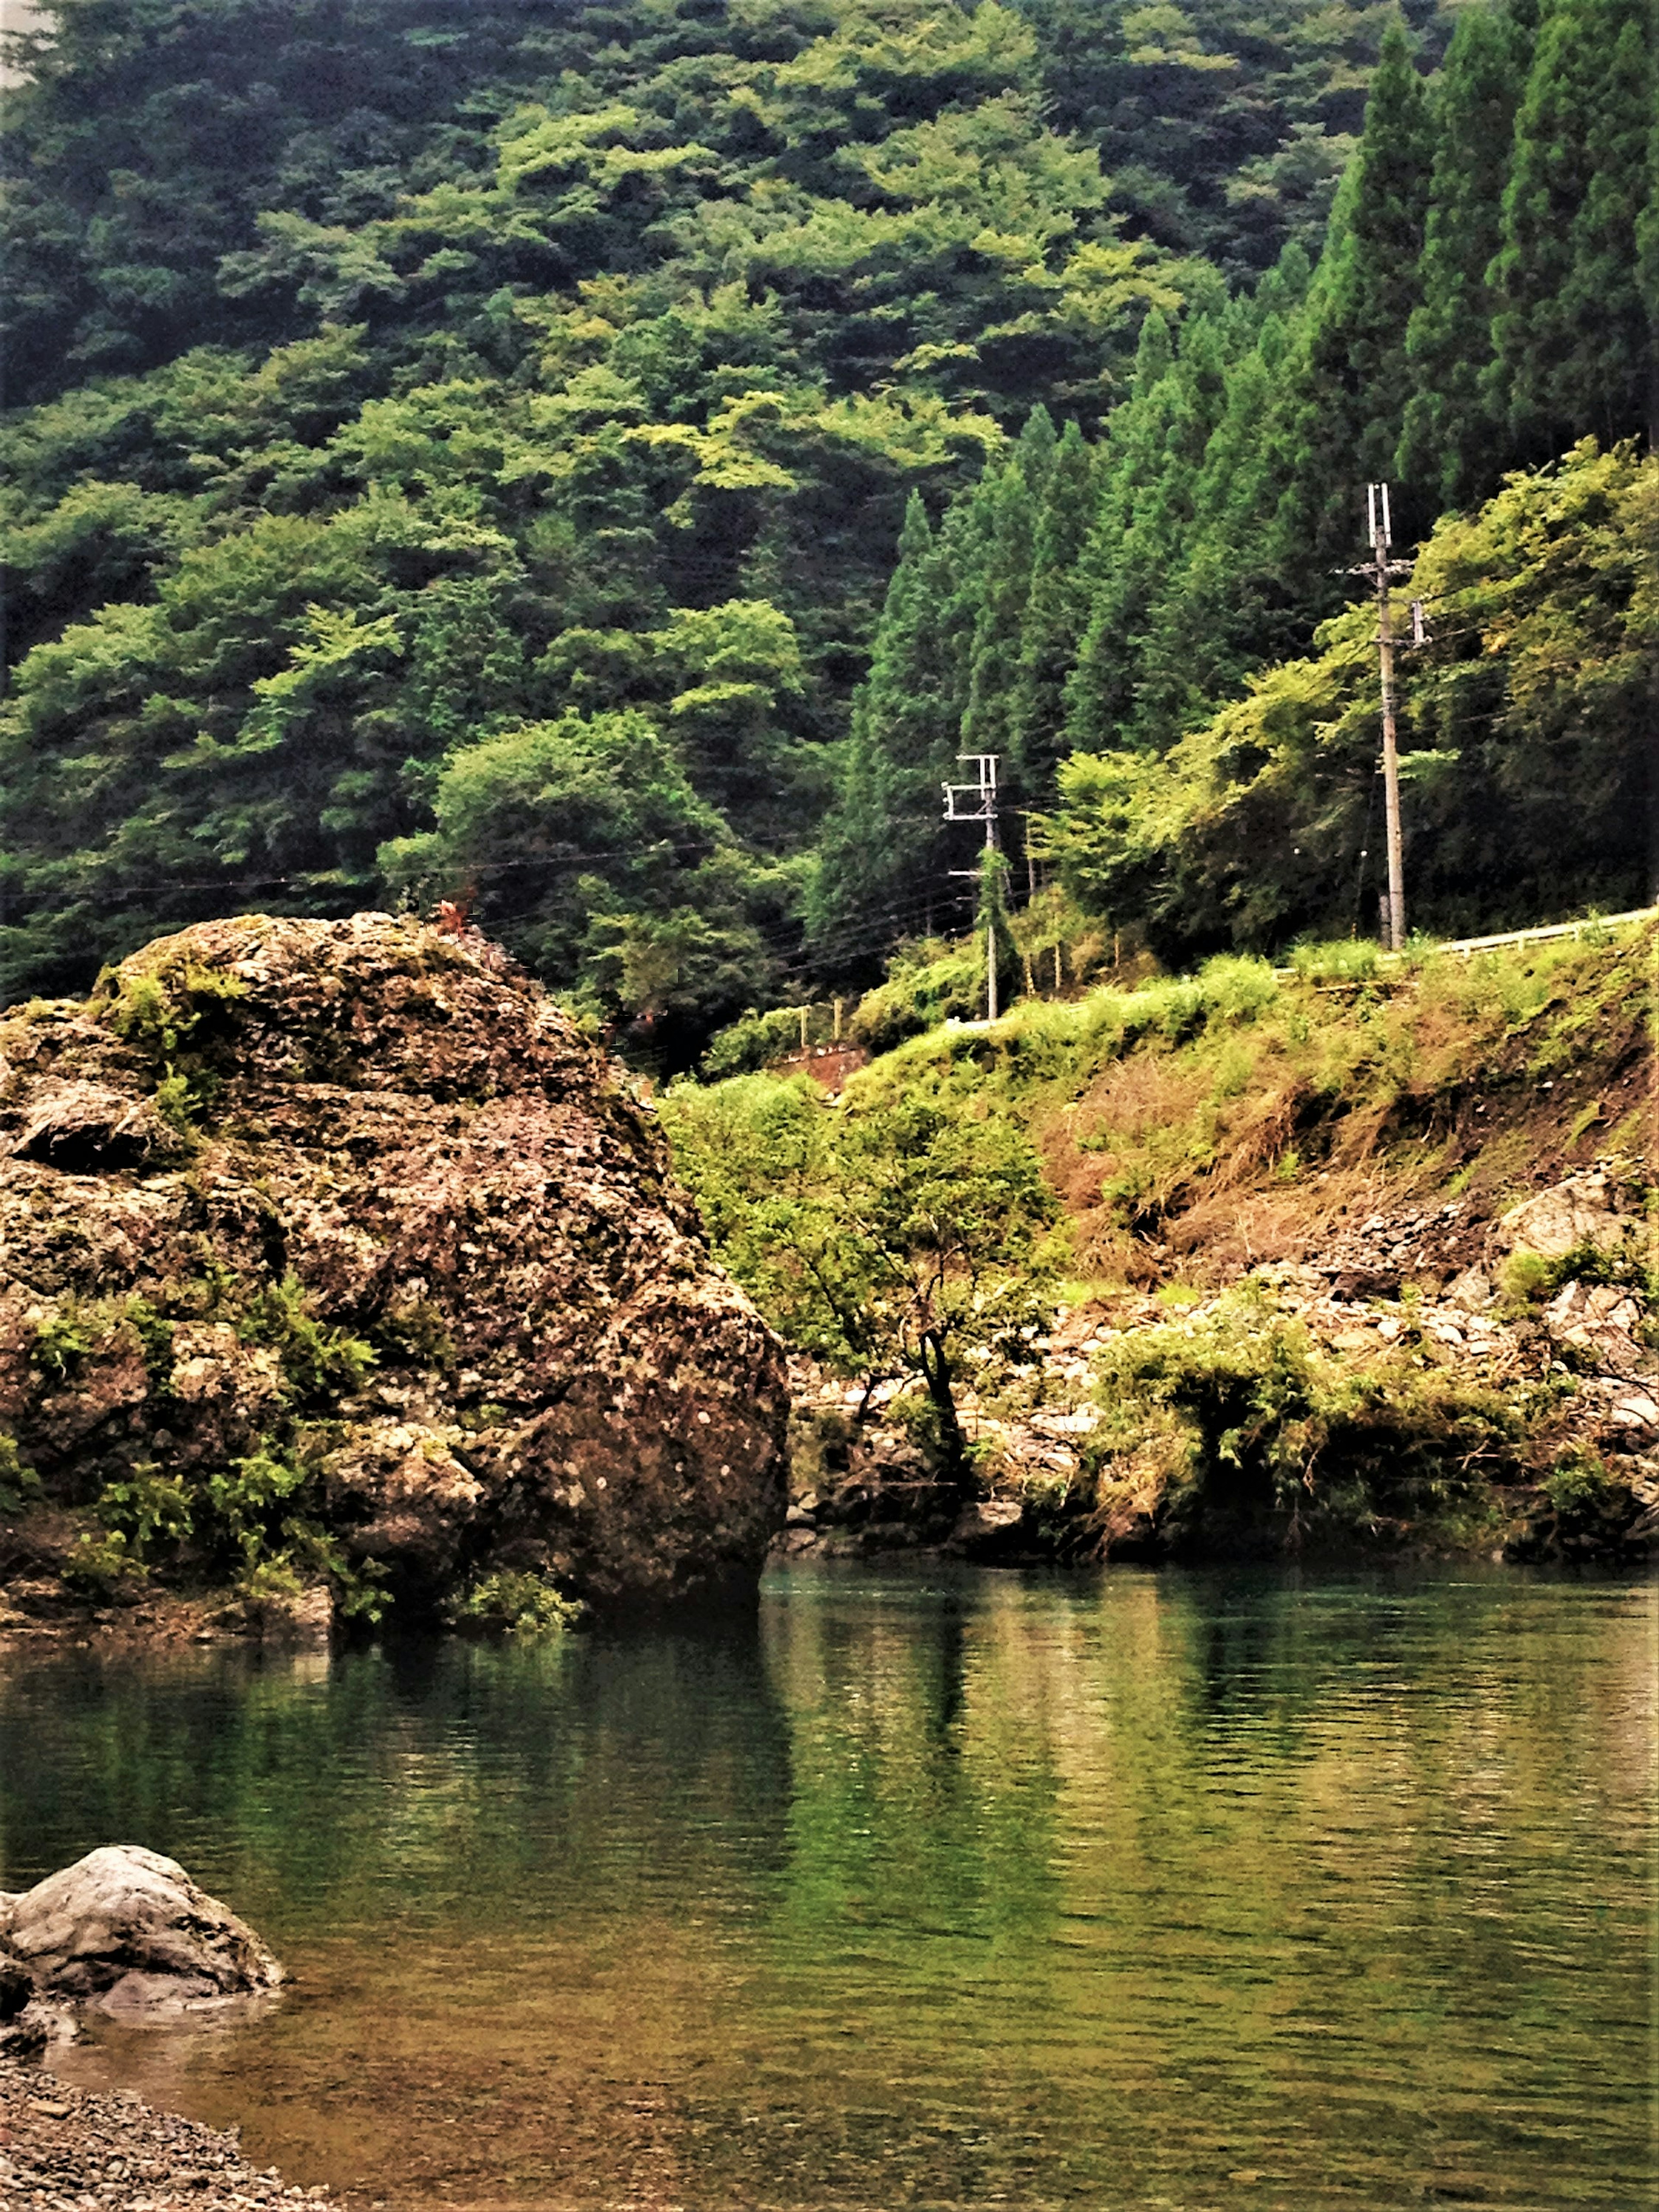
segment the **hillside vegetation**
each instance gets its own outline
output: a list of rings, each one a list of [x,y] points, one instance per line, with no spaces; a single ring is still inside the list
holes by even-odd
[[[871,982],[901,939],[962,919],[937,790],[962,745],[1003,755],[1010,847],[1041,846],[1089,910],[1176,957],[1368,921],[1366,616],[1340,614],[1367,479],[1393,476],[1402,547],[1456,511],[1425,555],[1434,646],[1413,691],[1412,859],[1429,920],[1498,919],[1623,899],[1644,869],[1635,700],[1652,662],[1650,480],[1624,441],[1651,433],[1656,258],[1652,0],[1396,9],[1287,0],[1242,9],[981,0],[48,0],[7,95],[9,408],[0,429],[11,684],[0,726],[0,965],[7,994],[74,989],[161,929],[238,908],[318,915],[453,898],[645,1061],[672,1071],[742,1011]],[[1563,842],[1538,825],[1564,792],[1584,802]]]
[[[978,1237],[980,1328],[956,1325],[957,1407],[980,1492],[1017,1500],[1012,1536],[1040,1553],[1326,1543],[1617,1550],[1659,1497],[1659,1395],[1650,1254],[1653,925],[1463,957],[1429,949],[1394,963],[1352,944],[1308,948],[1291,973],[1244,957],[1216,957],[1193,975],[1020,1007],[993,1028],[929,1030],[855,1074],[833,1115],[848,1137],[823,1138],[824,1105],[810,1105],[794,1157],[778,1143],[805,1079],[752,1076],[669,1093],[664,1112],[724,1256],[798,1346],[855,1388],[801,1387],[829,1408],[811,1463],[825,1501],[824,1433],[867,1515],[883,1462],[939,1479],[951,1443],[890,1350],[805,1335],[797,1322],[814,1261],[787,1207],[813,1202],[817,1177],[847,1237],[898,1236],[891,1199],[906,1182],[906,1147],[893,1142],[883,1196],[832,1171],[848,1140],[871,1146],[898,1109],[963,1132],[958,1201],[939,1190],[931,1229],[906,1218],[903,1237],[969,1240],[988,1161],[1006,1178],[1021,1147],[1060,1203],[1062,1233],[1041,1249]],[[865,1434],[872,1404],[909,1444]]]

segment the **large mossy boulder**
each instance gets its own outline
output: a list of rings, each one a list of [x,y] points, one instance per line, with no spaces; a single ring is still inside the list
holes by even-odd
[[[380,915],[333,922],[250,917],[201,925],[150,945],[104,978],[86,1003],[33,1003],[0,1022],[0,1503],[38,1532],[9,1555],[38,1571],[42,1544],[88,1586],[143,1576],[239,1581],[256,1595],[325,1583],[345,1601],[438,1602],[489,1574],[532,1576],[603,1607],[709,1595],[752,1582],[785,1509],[786,1377],[780,1349],[744,1295],[713,1267],[654,1121],[619,1070],[491,946]]]

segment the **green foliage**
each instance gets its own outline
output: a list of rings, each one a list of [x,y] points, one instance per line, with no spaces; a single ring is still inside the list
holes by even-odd
[[[1271,1310],[1249,1283],[1201,1319],[1133,1332],[1116,1340],[1097,1361],[1103,1419],[1090,1454],[1107,1541],[1152,1522],[1164,1547],[1232,1540],[1284,1546],[1351,1540],[1456,1539],[1485,1514],[1484,1486],[1494,1468],[1515,1463],[1521,1427],[1512,1407],[1398,1352],[1365,1364],[1320,1349],[1301,1322]]]
[[[1396,20],[1385,35],[1356,156],[1338,198],[1299,342],[1290,360],[1281,434],[1292,475],[1279,504],[1277,525],[1286,573],[1312,580],[1354,546],[1358,520],[1355,488],[1389,475],[1409,386],[1407,346],[1409,318],[1417,301],[1427,216],[1432,145],[1428,100],[1402,25]]]
[[[1512,1306],[1518,1308],[1545,1304],[1569,1283],[1618,1286],[1645,1304],[1656,1296],[1656,1273],[1650,1263],[1645,1237],[1632,1233],[1624,1243],[1607,1247],[1585,1240],[1561,1254],[1548,1256],[1520,1248],[1508,1255],[1501,1273],[1501,1288]]]
[[[1512,165],[1504,194],[1502,242],[1491,274],[1498,302],[1493,328],[1498,357],[1486,386],[1494,405],[1505,404],[1523,453],[1542,459],[1587,434],[1605,439],[1659,427],[1659,380],[1653,367],[1656,331],[1641,286],[1638,227],[1646,204],[1659,109],[1659,27],[1650,0],[1552,0],[1542,10],[1533,61],[1516,118]]]
[[[145,1562],[155,1544],[173,1545],[190,1537],[194,1526],[195,1503],[182,1477],[177,1474],[163,1474],[155,1464],[140,1464],[127,1480],[105,1482],[97,1502],[98,1516],[108,1532],[121,1538],[129,1555],[134,1561]]]
[[[131,1597],[149,1578],[149,1566],[133,1556],[125,1535],[118,1531],[96,1534],[82,1531],[63,1559],[58,1572],[66,1586],[96,1601],[106,1602]]]
[[[0,431],[14,676],[0,719],[0,963],[8,991],[80,988],[95,962],[232,905],[315,914],[471,891],[480,921],[659,1073],[691,1065],[713,1030],[797,987],[872,981],[895,944],[968,919],[938,798],[964,744],[1003,754],[1009,848],[1022,858],[1024,810],[1051,808],[1068,751],[1118,761],[1103,803],[1135,814],[1137,850],[1111,901],[1133,904],[1188,823],[1144,832],[1146,763],[1188,744],[1274,664],[1300,665],[1357,544],[1364,483],[1394,469],[1401,540],[1586,432],[1609,444],[1653,427],[1659,273],[1651,0],[1384,10],[1352,0],[1143,7],[1128,0],[700,0],[525,8],[505,0],[231,0],[181,15],[159,0],[46,0],[7,106],[15,407]],[[1262,888],[1198,879],[1147,891],[1160,944],[1198,948],[1302,927],[1351,928],[1365,799],[1351,766],[1286,837],[1268,835]],[[1541,910],[1573,896],[1628,793],[1595,785],[1577,868],[1530,849],[1498,866],[1519,773],[1475,861],[1445,737],[1419,733],[1407,762],[1438,878]],[[198,1035],[156,1057],[157,1103],[182,1132],[212,1103]],[[132,1006],[135,1036],[163,1039],[169,1011]],[[1623,903],[1618,839],[1601,898]],[[1279,880],[1312,853],[1305,892]]]
[[[1401,664],[1404,766],[1433,767],[1407,786],[1413,915],[1446,934],[1548,919],[1597,902],[1633,907],[1646,890],[1644,749],[1659,632],[1659,599],[1651,588],[1659,516],[1659,463],[1585,443],[1553,470],[1517,476],[1474,518],[1443,520],[1422,552],[1408,589],[1437,609],[1444,639]],[[1040,845],[1080,904],[1115,921],[1142,923],[1160,954],[1182,962],[1218,943],[1261,946],[1350,927],[1380,878],[1375,767],[1378,708],[1372,612],[1356,608],[1321,631],[1319,655],[1276,667],[1161,757],[1104,752],[1077,755],[1060,769],[1061,805],[1041,830]]]
[[[0,1431],[0,1515],[14,1516],[41,1494],[41,1484],[37,1472],[21,1459],[15,1437]]]
[[[918,930],[931,936],[935,905],[943,909],[950,896],[945,877],[951,835],[941,823],[940,786],[957,776],[962,720],[968,704],[980,558],[990,495],[984,485],[956,506],[935,534],[920,495],[911,495],[898,544],[898,557],[875,633],[868,676],[852,702],[851,728],[835,798],[823,823],[806,902],[807,939],[822,969],[866,981],[878,972],[883,951]]]
[[[955,1407],[955,1388],[967,1364],[1020,1358],[1023,1339],[1048,1316],[1053,1289],[1045,1239],[1058,1210],[1024,1132],[1000,1117],[965,1115],[940,1101],[857,1099],[828,1109],[810,1080],[747,1076],[706,1090],[681,1085],[665,1096],[660,1109],[681,1174],[698,1199],[715,1253],[787,1340],[870,1389],[881,1380],[909,1376],[925,1389],[937,1423],[945,1466],[958,1474],[967,1449]]]
[[[1373,939],[1351,939],[1301,942],[1290,948],[1287,959],[1299,978],[1310,982],[1363,983],[1370,981],[1378,972],[1382,950]]]
[[[1407,480],[1436,492],[1441,506],[1461,507],[1490,485],[1493,455],[1504,450],[1506,425],[1496,418],[1482,385],[1492,349],[1470,335],[1490,331],[1496,305],[1486,273],[1499,249],[1502,207],[1527,57],[1528,33],[1521,21],[1503,9],[1474,8],[1461,14],[1431,102],[1435,144],[1418,301],[1412,311],[1406,339],[1413,387],[1406,407],[1396,466]]]
[[[714,1034],[698,1070],[702,1079],[712,1082],[742,1074],[753,1073],[799,1049],[802,1035],[802,1009],[783,1006],[763,1013],[751,1008],[742,1018]],[[822,1029],[820,1023],[808,1022],[809,1037]]]
[[[312,1296],[300,1279],[290,1272],[278,1281],[261,1285],[246,1302],[237,1331],[243,1341],[275,1349],[289,1389],[301,1403],[349,1394],[358,1389],[378,1360],[373,1346],[318,1319],[312,1310]]]
[[[432,789],[438,830],[384,848],[380,866],[404,897],[419,902],[494,874],[502,887],[481,899],[478,915],[534,968],[561,978],[578,1004],[651,1031],[659,1055],[682,1066],[700,1039],[775,975],[763,932],[791,902],[793,875],[744,853],[717,809],[696,790],[686,759],[688,713],[677,738],[641,711],[624,708],[523,726],[461,750]],[[709,685],[676,702],[711,696]],[[720,665],[713,647],[704,667]]]
[[[583,1607],[542,1576],[528,1571],[498,1571],[473,1579],[450,1604],[447,1615],[451,1626],[463,1632],[495,1633],[526,1640],[551,1638],[568,1633],[583,1618]]]
[[[160,1115],[182,1134],[189,1133],[218,1087],[209,1061],[209,1050],[227,1006],[246,994],[248,986],[239,977],[185,960],[154,970],[125,970],[102,977],[92,1000],[100,1019],[139,1054],[155,1078],[155,1103]]]
[[[30,1358],[42,1373],[61,1384],[72,1376],[81,1362],[94,1348],[99,1335],[97,1321],[70,1299],[41,1322],[32,1334]]]
[[[977,935],[964,946],[951,947],[934,939],[902,947],[890,962],[887,979],[860,999],[850,1023],[853,1037],[875,1053],[884,1053],[910,1036],[931,1030],[947,1019],[969,1020],[982,1011],[984,974],[982,952]]]
[[[1539,1486],[1557,1521],[1577,1523],[1600,1517],[1614,1486],[1604,1461],[1594,1451],[1581,1449],[1568,1454],[1544,1475]]]
[[[329,1528],[322,1462],[336,1438],[340,1403],[358,1390],[378,1359],[372,1346],[318,1318],[307,1287],[293,1274],[249,1289],[222,1268],[190,1282],[169,1281],[146,1296],[91,1302],[64,1301],[35,1331],[31,1356],[51,1388],[72,1382],[87,1361],[143,1354],[150,1396],[148,1427],[155,1460],[134,1460],[116,1443],[103,1461],[94,1493],[87,1501],[96,1526],[78,1536],[64,1571],[70,1583],[102,1598],[119,1597],[160,1570],[173,1582],[233,1580],[250,1603],[270,1604],[326,1578],[339,1611],[378,1620],[387,1606],[384,1571],[373,1563],[354,1565]],[[281,1380],[270,1425],[252,1449],[223,1461],[173,1458],[167,1407],[174,1385],[175,1333],[180,1320],[234,1323],[240,1341],[274,1351]],[[0,1437],[0,1509],[13,1512],[40,1492],[38,1478],[21,1463],[12,1439]],[[416,1342],[423,1358],[435,1354],[434,1316],[418,1305],[391,1318],[383,1336],[392,1357]]]
[[[980,954],[982,977],[988,978],[994,962],[996,969],[998,1006],[1005,1012],[1018,986],[1019,960],[1009,921],[1009,871],[1006,859],[999,848],[987,845],[982,851],[979,867],[977,909],[975,917],[973,940]],[[988,988],[981,1011],[988,1009]]]
[[[1512,1545],[1517,1556],[1617,1556],[1629,1540],[1632,1527],[1640,1520],[1641,1508],[1627,1481],[1620,1480],[1595,1450],[1581,1446],[1568,1452],[1542,1475],[1530,1527]]]

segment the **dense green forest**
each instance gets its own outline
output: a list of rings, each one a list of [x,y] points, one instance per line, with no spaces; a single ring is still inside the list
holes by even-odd
[[[1628,903],[1650,888],[1646,741],[1659,631],[1657,476],[1659,153],[1653,0],[1513,0],[1510,6],[913,0],[49,0],[8,95],[8,400],[3,443],[9,695],[0,726],[0,958],[7,994],[70,988],[160,929],[237,907],[313,913],[458,896],[554,986],[679,1063],[740,1010],[872,981],[898,942],[965,917],[966,833],[940,824],[939,788],[962,747],[1002,754],[1012,854],[1057,872],[1074,902],[1172,957],[1375,923],[1374,611],[1347,611],[1366,481],[1388,477],[1429,636],[1405,672],[1413,913],[1436,927]]]

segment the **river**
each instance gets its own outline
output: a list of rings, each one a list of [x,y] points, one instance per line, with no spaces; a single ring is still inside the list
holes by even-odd
[[[531,2212],[873,2212],[1003,2205],[1021,2212],[1376,2212],[1443,2203],[1641,2212],[1656,2200],[1656,1703],[1659,1585],[1468,1569],[1353,1577],[1279,1572],[1021,1574],[915,1566],[799,1568],[768,1577],[757,1617],[720,1632],[661,1629],[518,1649],[441,1640],[286,1658],[216,1648],[130,1659],[12,1656],[0,1673],[0,1882],[19,1888],[102,1841],[137,1841],[173,1855],[267,1936],[295,1978],[268,2017],[209,2033],[101,2028],[56,2064],[86,2087],[124,2087],[243,2133],[247,2151],[360,2207]]]

